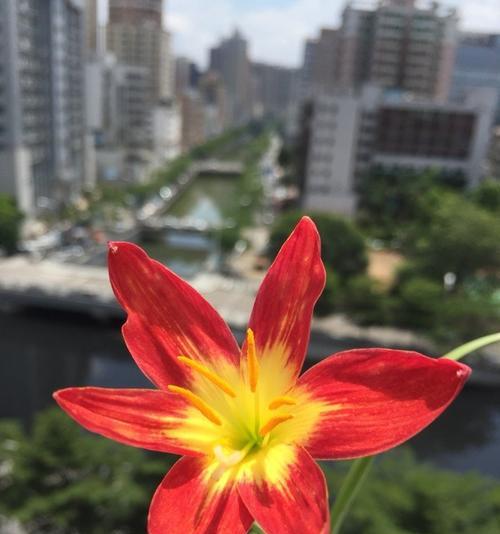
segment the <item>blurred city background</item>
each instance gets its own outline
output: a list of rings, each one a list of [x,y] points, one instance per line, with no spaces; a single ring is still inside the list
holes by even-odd
[[[312,215],[321,233],[328,283],[316,309],[307,365],[344,348],[375,346],[412,349],[437,356],[470,339],[500,330],[500,6],[497,0],[455,1],[232,0],[0,0],[0,534],[99,534],[144,532],[149,499],[174,458],[128,448],[86,433],[53,405],[52,391],[69,386],[149,387],[129,356],[119,333],[124,316],[114,298],[106,275],[107,240],[135,241],[195,286],[217,308],[241,341],[257,288],[274,255],[303,212]],[[475,369],[466,389],[446,414],[404,447],[381,456],[344,527],[345,534],[497,534],[500,530],[500,348],[493,346],[466,361]],[[336,495],[349,463],[341,462],[326,467],[332,497]]]

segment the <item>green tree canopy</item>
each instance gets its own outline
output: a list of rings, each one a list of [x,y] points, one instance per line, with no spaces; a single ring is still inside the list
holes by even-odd
[[[471,196],[472,200],[482,207],[494,213],[500,214],[500,181],[490,179],[483,182],[475,189],[472,191]]]
[[[434,200],[429,196],[422,200],[422,220],[416,224],[405,245],[407,255],[418,264],[424,274],[440,279],[448,272],[456,273],[459,284],[480,270],[496,272],[500,267],[500,218],[476,205],[458,194],[442,192],[438,195],[434,195]]]
[[[322,257],[325,265],[329,268],[342,280],[365,272],[367,265],[367,256],[365,243],[362,234],[352,222],[340,216],[329,214],[309,214],[314,221],[321,236],[322,250]],[[299,220],[304,214],[298,211],[293,211],[284,214],[277,218],[272,228],[268,248],[269,257],[274,258],[280,248]]]
[[[0,248],[4,249],[9,253],[15,252],[19,238],[20,224],[23,218],[22,214],[17,207],[15,202],[11,197],[4,195],[0,195]]]

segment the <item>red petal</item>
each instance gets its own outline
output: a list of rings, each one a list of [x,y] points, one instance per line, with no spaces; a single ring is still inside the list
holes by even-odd
[[[315,430],[304,445],[313,457],[328,459],[347,459],[376,454],[402,443],[423,429],[439,416],[459,393],[470,373],[470,369],[463,364],[443,358],[439,359],[430,358],[414,352],[384,349],[360,349],[343,352],[329,357],[310,369],[298,380],[297,388],[307,393],[313,402],[319,403],[321,413],[315,425]]]
[[[242,502],[231,481],[224,485],[219,484],[207,475],[205,459],[185,457],[179,460],[172,468],[163,480],[156,492],[151,503],[148,520],[148,534],[245,534],[254,521]]]
[[[158,390],[130,389],[116,389],[85,387],[83,388],[70,388],[54,392],[54,397],[62,409],[80,424],[87,429],[119,442],[146,449],[177,454],[202,454],[205,448],[195,440],[191,440],[189,433],[190,425],[197,425],[186,418],[186,404],[180,397]]]
[[[261,285],[251,315],[249,327],[253,330],[258,354],[261,359],[261,365],[265,365],[266,359],[281,358],[282,367],[286,367],[292,381],[298,376],[304,360],[309,340],[311,319],[314,305],[323,290],[325,282],[325,271],[321,259],[320,237],[314,223],[307,217],[303,217],[282,247]]]
[[[115,242],[110,244],[108,257],[110,280],[116,296],[128,315],[128,319],[123,328],[124,339],[131,353],[142,370],[157,386],[163,389],[170,384],[185,385],[189,383],[189,372],[178,362],[177,357],[183,355],[210,364],[221,360],[237,366],[239,359],[239,349],[231,332],[223,320],[206,300],[188,284],[164,266],[148,257],[142,249],[130,243]]]
[[[288,446],[289,450],[293,451],[292,462],[287,465],[267,466],[267,469],[260,470],[256,467],[253,480],[248,479],[238,484],[238,491],[245,505],[256,521],[267,534],[326,534],[329,530],[329,518],[327,486],[323,472],[306,451],[302,448]],[[273,482],[269,480],[269,468],[280,473],[282,478]]]

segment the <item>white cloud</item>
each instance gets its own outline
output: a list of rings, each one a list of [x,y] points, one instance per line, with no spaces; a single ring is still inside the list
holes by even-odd
[[[229,0],[212,0],[206,3],[201,0],[170,0],[168,4],[167,23],[173,34],[175,50],[177,54],[191,57],[202,64],[206,63],[209,48],[217,43],[220,38],[226,36],[238,27],[250,42],[250,54],[253,59],[289,65],[297,65],[300,61],[304,38],[315,35],[318,28],[336,23],[338,13],[344,4],[343,0],[295,0],[288,6],[280,8],[269,6],[240,10]]]
[[[291,0],[286,7],[274,7],[272,0],[265,5],[242,8],[233,0],[167,0],[167,23],[173,34],[175,51],[179,55],[187,55],[203,65],[207,62],[209,48],[215,45],[220,38],[229,35],[237,26],[249,40],[251,58],[286,65],[298,65],[301,59],[304,39],[316,35],[319,28],[332,26],[338,23],[340,13],[345,5],[345,0]],[[458,7],[462,26],[464,29],[494,32],[500,32],[500,9],[499,0],[441,0],[444,5]]]

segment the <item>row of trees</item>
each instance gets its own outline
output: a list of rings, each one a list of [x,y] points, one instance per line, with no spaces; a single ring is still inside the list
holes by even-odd
[[[0,195],[0,249],[4,249],[5,253],[10,254],[16,251],[18,241],[19,237],[20,227],[23,217],[14,200],[10,197],[6,195]]]
[[[174,461],[176,457],[150,453],[124,446],[84,432],[58,409],[37,415],[31,434],[27,434],[17,423],[0,422],[0,516],[19,520],[29,534],[108,534],[114,532],[135,534],[144,531],[149,503],[154,490]],[[375,467],[375,473],[367,481],[344,528],[345,534],[457,534],[461,533],[496,534],[500,526],[500,484],[476,475],[452,474],[417,464],[409,452],[403,450],[384,455]],[[347,461],[326,465],[326,475],[332,499],[337,493],[348,467]]]

